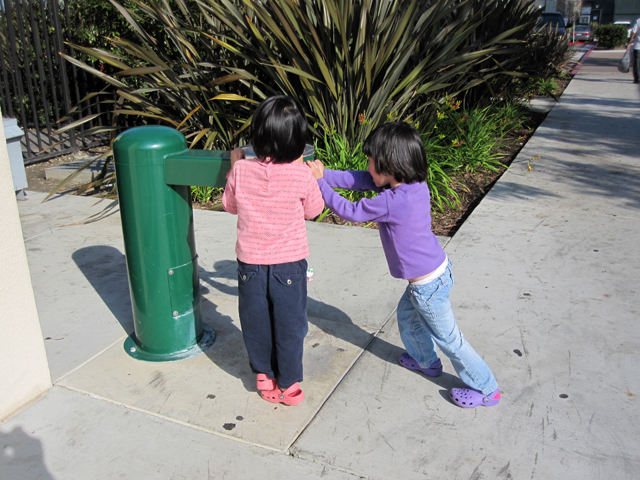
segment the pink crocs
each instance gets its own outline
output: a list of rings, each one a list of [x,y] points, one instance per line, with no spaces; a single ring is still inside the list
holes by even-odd
[[[269,391],[262,391],[261,394],[262,398],[273,403],[282,403],[290,406],[299,404],[305,397],[298,383],[294,383],[293,385],[284,391],[277,387],[273,390]]]
[[[267,378],[267,374],[261,373],[257,375],[256,383],[258,391],[267,391],[275,389],[277,385],[276,380]]]

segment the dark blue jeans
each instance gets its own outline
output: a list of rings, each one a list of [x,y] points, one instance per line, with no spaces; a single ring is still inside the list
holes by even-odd
[[[307,260],[271,265],[263,265],[247,264],[238,260],[239,313],[243,337],[248,354],[251,368],[254,373],[265,373],[269,378],[276,379],[280,388],[285,389],[303,380],[303,342],[308,331],[307,308]]]
[[[630,59],[632,63],[634,82],[637,83],[640,81],[640,50],[634,50],[636,49],[632,50],[633,54],[631,58]]]

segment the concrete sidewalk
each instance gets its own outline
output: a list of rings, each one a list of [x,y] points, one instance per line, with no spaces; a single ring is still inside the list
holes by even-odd
[[[20,207],[27,253],[54,386],[44,397],[0,425],[0,479],[175,479],[218,478],[443,479],[520,478],[543,479],[634,479],[640,467],[639,399],[640,334],[637,330],[640,258],[637,242],[640,234],[640,89],[615,68],[622,53],[593,52],[522,152],[445,248],[453,263],[457,282],[451,298],[462,331],[494,371],[504,397],[498,407],[464,410],[451,404],[445,390],[462,384],[445,358],[443,376],[431,380],[396,364],[402,350],[393,310],[405,285],[389,275],[376,231],[308,223],[314,281],[309,284],[310,332],[305,344],[305,401],[297,407],[276,406],[259,399],[247,362],[239,327],[234,263],[235,217],[223,213],[195,211],[196,242],[200,260],[204,320],[218,332],[217,342],[203,355],[175,363],[151,364],[132,360],[123,350],[124,339],[133,330],[118,209],[98,221],[81,226],[76,223],[108,206],[87,198],[63,196],[42,204],[34,192]]]

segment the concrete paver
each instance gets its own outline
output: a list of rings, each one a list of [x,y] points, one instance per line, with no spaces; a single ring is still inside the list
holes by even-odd
[[[133,331],[133,325],[120,222],[115,209],[100,221],[84,225],[77,224],[93,215],[103,212],[110,202],[104,201],[96,205],[95,200],[67,195],[42,203],[47,194],[29,191],[27,202],[21,202],[20,208],[23,231],[35,295],[53,382]]]
[[[0,425],[0,470],[22,478],[256,478],[266,476],[339,479],[596,478],[634,479],[640,466],[640,421],[636,414],[640,389],[640,334],[637,329],[640,256],[637,250],[640,131],[640,89],[615,69],[619,56],[594,51],[516,160],[445,248],[453,262],[456,281],[451,300],[463,333],[493,369],[504,397],[497,407],[464,410],[447,400],[446,389],[461,385],[448,360],[443,358],[445,374],[432,380],[396,364],[402,350],[393,309],[405,285],[389,277],[376,231],[309,224],[310,266],[316,270],[309,291],[310,334],[305,345],[306,380],[303,386],[309,399],[293,409],[261,402],[251,385],[235,309],[234,217],[220,213],[195,211],[196,239],[205,298],[204,318],[220,335],[208,354],[177,363],[151,365],[128,359],[121,346],[132,325],[118,215],[78,227],[64,227],[104,208],[87,199],[66,196],[41,205],[33,199],[20,205],[34,287],[55,384],[46,396]]]
[[[448,388],[462,386],[448,359],[443,359],[444,373],[440,378],[431,379],[399,367],[396,362],[403,349],[394,321],[379,338],[394,347],[377,345],[377,340],[340,385],[311,425],[294,445],[294,452],[304,459],[312,459],[374,479],[565,478],[606,478],[632,478],[640,460],[636,451],[638,445],[637,392],[640,386],[637,376],[638,335],[628,335],[637,319],[635,306],[623,305],[615,308],[615,319],[611,318],[612,306],[602,301],[575,297],[568,302],[565,295],[476,277],[457,275],[452,299],[461,330],[497,375],[503,398],[498,408],[459,409],[446,399]],[[606,337],[602,333],[602,325],[608,326]]]
[[[81,368],[58,381],[59,385],[132,408],[267,448],[285,452],[315,415],[341,378],[371,341],[372,335],[363,329],[328,320],[314,318],[310,319],[310,330],[305,342],[305,377],[310,380],[302,383],[306,400],[295,409],[264,402],[256,390],[255,377],[250,371],[239,328],[229,322],[237,314],[237,300],[226,299],[210,305],[203,313],[215,328],[223,322],[228,324],[217,331],[220,336],[214,346],[201,355],[178,362],[155,364],[141,362],[128,357],[120,341]],[[218,315],[208,315],[217,307]]]
[[[45,397],[24,412],[0,427],[0,438],[3,449],[0,464],[3,479],[79,480],[124,478],[157,480],[170,479],[237,479],[258,480],[267,477],[275,477],[287,480],[324,477],[339,480],[352,480],[352,475],[319,463],[304,461],[266,449],[241,443],[105,401],[54,386]]]

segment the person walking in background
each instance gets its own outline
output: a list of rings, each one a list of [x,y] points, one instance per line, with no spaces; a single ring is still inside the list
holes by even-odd
[[[307,260],[309,253],[305,220],[316,217],[324,210],[324,203],[316,179],[302,161],[307,132],[306,116],[300,104],[293,98],[281,95],[265,99],[255,111],[251,125],[253,146],[257,159],[245,159],[244,150],[236,149],[231,152],[231,167],[222,200],[223,206],[227,212],[238,215],[236,252],[238,267],[239,314],[244,342],[247,350],[251,369],[257,375],[256,382],[262,398],[270,402],[296,406],[305,397],[298,383],[303,380],[303,342],[308,331],[307,308]]]
[[[640,18],[638,18],[634,24],[629,42],[628,49],[632,49],[632,52],[630,52],[630,60],[632,64],[633,75],[634,79],[633,83],[637,85],[640,81]]]

